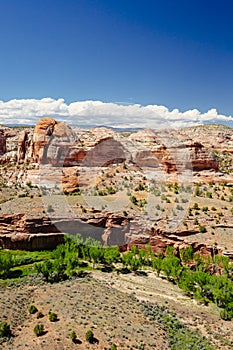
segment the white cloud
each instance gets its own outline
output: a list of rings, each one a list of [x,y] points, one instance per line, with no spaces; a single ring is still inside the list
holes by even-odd
[[[103,125],[115,127],[140,127],[147,128],[178,127],[195,125],[205,123],[224,123],[233,127],[233,117],[219,114],[216,109],[211,109],[203,114],[196,109],[181,112],[177,109],[170,111],[165,106],[153,105],[143,106],[139,104],[132,104],[128,105],[116,103],[107,103],[100,101],[79,101],[68,104],[61,98],[56,100],[51,98],[44,98],[39,100],[35,99],[15,99],[5,102],[0,100],[0,124],[35,124],[40,117],[49,116],[61,121],[65,121],[71,124],[84,125]]]

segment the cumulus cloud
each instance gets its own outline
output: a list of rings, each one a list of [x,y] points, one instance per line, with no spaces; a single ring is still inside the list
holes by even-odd
[[[219,114],[216,109],[211,109],[205,113],[202,113],[196,109],[181,112],[177,109],[169,111],[167,107],[158,105],[149,105],[145,106],[138,104],[132,104],[128,105],[117,103],[107,103],[100,101],[79,101],[68,104],[61,98],[57,99],[47,98],[41,99],[13,99],[6,102],[0,100],[0,123],[5,125],[10,124],[35,124],[40,117],[49,116],[53,117],[60,121],[65,121],[70,124],[91,126],[96,125],[103,125],[113,127],[137,127],[148,128],[181,127],[207,123],[224,123],[233,127],[233,117]]]

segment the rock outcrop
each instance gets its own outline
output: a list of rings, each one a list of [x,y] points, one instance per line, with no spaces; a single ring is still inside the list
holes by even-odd
[[[6,138],[4,132],[4,130],[0,130],[0,156],[6,153]]]
[[[85,238],[91,237],[100,241],[105,245],[118,245],[122,251],[129,249],[133,246],[140,248],[145,248],[147,244],[151,244],[152,250],[155,254],[161,253],[164,254],[167,246],[173,246],[175,249],[175,254],[179,255],[181,249],[185,249],[189,244],[184,241],[189,232],[187,232],[178,236],[165,233],[158,229],[146,229],[141,226],[141,233],[132,236],[131,231],[135,231],[134,223],[131,223],[132,218],[128,218],[112,213],[105,213],[97,212],[94,218],[90,217],[74,218],[70,219],[66,218],[55,218],[51,219],[47,217],[35,218],[27,218],[26,214],[4,215],[0,217],[0,246],[5,249],[41,250],[48,249],[53,249],[59,244],[63,243],[65,233],[74,234],[78,232]],[[198,253],[203,256],[209,256],[213,257],[214,254],[222,252],[215,247],[208,246],[203,243],[194,242],[191,243],[194,253]]]
[[[53,118],[41,118],[36,125],[35,130],[33,136],[33,161],[37,163],[49,164],[53,166],[66,166],[65,160],[68,154],[70,149],[75,143],[76,139],[75,135],[70,127],[64,123],[55,121]]]
[[[30,159],[28,160],[32,159],[32,152],[33,154],[31,134],[28,130],[24,130],[19,133],[18,140],[17,158],[18,162],[25,161],[23,160]]]
[[[177,182],[178,175],[189,169],[193,175],[197,174],[196,180],[212,181],[210,174],[217,174],[219,183],[223,181],[222,175],[218,168],[218,163],[213,154],[213,150],[223,149],[230,154],[233,147],[233,134],[231,130],[219,132],[213,127],[215,138],[212,148],[200,133],[201,128],[194,131],[188,129],[183,131],[171,130],[157,132],[148,129],[130,134],[122,134],[106,128],[97,128],[86,130],[69,126],[52,118],[47,117],[39,120],[34,130],[29,128],[23,129],[0,129],[0,163],[9,163],[4,172],[4,177],[11,176],[9,184],[18,185],[13,188],[21,188],[27,184],[45,186],[49,190],[58,186],[59,194],[62,190],[66,193],[82,191],[88,195],[89,184],[92,192],[90,196],[98,196],[101,190],[109,185],[113,186],[115,196],[124,188],[131,190],[129,177],[136,180],[142,179],[144,174],[150,174],[152,179],[156,184],[157,178]],[[23,214],[0,217],[0,244],[4,247],[14,249],[43,249],[55,246],[63,240],[63,233],[80,233],[85,237],[90,236],[99,240],[108,245],[117,244],[125,249],[133,244],[142,247],[149,242],[156,253],[165,251],[167,245],[173,245],[177,250],[186,245],[185,238],[190,232],[175,233],[173,235],[149,228],[136,218],[132,218],[110,212],[112,208],[107,212],[88,212],[86,216],[71,218],[53,218],[52,222],[46,216],[39,219],[29,219]],[[193,242],[194,250],[208,255],[212,253],[213,248]],[[229,184],[233,181],[230,173],[228,178],[224,174],[224,178]],[[161,177],[162,172],[166,177]]]
[[[146,129],[137,133],[130,135],[129,139],[144,148],[144,150],[137,152],[134,161],[140,166],[153,167],[162,169],[167,173],[181,172],[185,169],[190,169],[195,171],[206,170],[210,169],[214,170],[218,170],[218,164],[211,152],[206,149],[200,142],[194,142],[186,136],[180,135],[173,130],[157,133],[151,130]]]
[[[148,231],[148,234],[140,236],[136,239],[132,239],[130,243],[123,248],[130,249],[133,245],[140,249],[141,248],[145,248],[147,244],[150,244],[152,250],[156,255],[160,253],[165,254],[166,248],[170,246],[174,247],[174,251],[175,255],[179,256],[182,249],[184,250],[188,246],[192,246],[193,252],[202,255],[200,256],[212,257],[216,254],[220,254],[223,252],[215,246],[209,246],[203,243],[195,242],[189,244],[184,242],[185,235],[180,237],[173,235],[168,235],[164,233],[158,229],[157,230],[152,228],[152,229]]]
[[[210,151],[205,150],[203,144],[196,142],[193,143],[188,146],[191,150],[190,154],[190,158],[191,166],[194,171],[206,170],[210,170],[210,169],[214,170],[218,170],[218,164],[213,155]]]
[[[115,163],[115,164],[120,163],[121,163],[126,160],[126,153],[123,146],[120,142],[116,140],[111,137],[100,139],[92,149],[88,151],[85,158],[83,159],[82,166],[95,167],[105,167]]]
[[[52,118],[41,118],[38,122],[35,128],[33,136],[33,158],[34,162],[40,163],[45,160],[47,155],[46,152],[47,145],[48,145],[50,141],[50,137],[52,136],[54,129],[54,127],[57,122]]]
[[[183,136],[193,140],[196,142],[200,143],[207,149],[217,150],[222,151],[225,147],[225,149],[229,149],[233,147],[233,129],[224,125],[209,124],[211,125],[202,125],[185,128],[178,131],[179,134]]]
[[[41,250],[51,250],[55,249],[58,244],[60,244],[64,243],[64,236],[65,235],[56,233],[56,234],[51,233],[49,234],[20,234],[12,236],[6,235],[0,235],[0,246],[5,249],[20,250],[36,251]]]
[[[53,249],[59,244],[63,242],[64,234],[76,234],[77,232],[81,233],[84,238],[91,237],[108,245],[124,244],[126,239],[126,233],[128,232],[130,219],[111,213],[107,213],[103,214],[99,211],[93,219],[92,217],[72,218],[60,217],[51,219],[47,217],[33,218],[28,218],[25,214],[3,215],[0,218],[0,247],[7,249],[17,249],[34,250]]]
[[[110,129],[102,128],[96,128],[89,130],[82,130],[78,128],[72,128],[62,122],[58,122],[52,118],[47,117],[39,119],[34,132],[27,129],[20,131],[14,131],[14,135],[9,135],[6,137],[11,139],[11,152],[6,153],[6,138],[4,134],[0,134],[0,152],[5,153],[5,160],[13,160],[17,157],[18,163],[27,162],[30,164],[34,164],[34,168],[38,169],[38,177],[33,171],[33,178],[31,178],[32,170],[29,168],[28,177],[24,176],[24,182],[30,182],[34,183],[32,179],[40,179],[42,166],[48,165],[46,177],[48,178],[49,184],[53,182],[53,177],[59,180],[55,182],[67,192],[71,192],[78,189],[78,166],[91,168],[100,167],[106,167],[113,164],[118,164],[124,162],[130,162],[141,168],[152,168],[156,171],[162,172],[166,174],[178,174],[188,169],[195,171],[206,170],[218,170],[218,163],[214,158],[210,150],[208,150],[199,142],[192,141],[187,135],[181,135],[176,131],[172,130],[163,132],[158,132],[148,129],[133,133],[127,137],[117,133]],[[55,168],[61,168],[60,175],[57,177]],[[17,139],[17,143],[15,147],[15,139]]]

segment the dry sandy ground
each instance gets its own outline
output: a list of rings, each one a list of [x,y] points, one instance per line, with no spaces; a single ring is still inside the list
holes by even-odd
[[[99,271],[94,271],[93,274],[95,278],[110,285],[118,290],[122,291],[127,294],[134,295],[138,300],[158,303],[166,306],[170,309],[174,310],[182,321],[193,329],[199,329],[204,336],[212,340],[213,345],[215,345],[216,349],[231,349],[231,347],[223,345],[225,340],[233,341],[233,326],[232,322],[227,322],[220,319],[219,314],[219,309],[214,305],[205,306],[189,298],[181,291],[179,287],[170,283],[166,279],[158,278],[152,271],[147,271],[147,276],[140,276],[133,274],[124,275],[115,273],[108,274],[104,274]]]
[[[57,284],[50,284],[7,288],[7,290],[2,289],[1,298],[1,319],[4,313],[9,323],[14,319],[12,328],[15,336],[10,342],[1,344],[2,348],[11,350],[20,349],[44,349],[49,350],[78,349],[98,349],[100,350],[109,349],[114,342],[119,349],[135,349],[139,348],[140,344],[145,344],[145,349],[169,349],[167,345],[167,337],[165,332],[159,328],[155,321],[149,321],[143,314],[136,299],[91,278],[85,278],[83,279],[75,279]],[[30,304],[34,304],[45,316],[38,320],[35,315],[30,315],[27,310]],[[45,327],[46,334],[37,338],[33,332],[33,328],[38,322],[42,323]],[[98,341],[98,343],[91,345],[85,340],[85,334],[88,329],[93,329],[94,334]],[[48,313],[50,310],[57,313],[59,320],[53,323],[48,320]],[[68,336],[72,330],[76,331],[79,343],[74,344]]]
[[[11,324],[14,336],[10,342],[1,344],[1,349],[13,350],[17,349],[34,350],[44,349],[48,350],[79,349],[109,349],[114,342],[118,349],[139,349],[140,344],[144,344],[145,349],[159,349],[164,350],[169,349],[166,334],[155,321],[151,321],[144,316],[139,306],[137,299],[163,304],[175,311],[181,320],[194,329],[198,328],[205,336],[211,340],[216,350],[221,349],[228,350],[232,348],[225,344],[225,340],[233,341],[232,328],[232,323],[220,320],[218,310],[213,306],[206,307],[198,304],[184,295],[179,288],[149,272],[147,277],[130,274],[105,273],[98,271],[92,271],[90,277],[75,279],[57,284],[27,283],[6,288],[1,286],[1,302],[0,319],[5,319]],[[85,332],[91,328],[99,342],[92,345],[88,344],[85,339]],[[28,314],[28,307],[32,303],[45,315],[39,321],[36,316]],[[46,335],[37,338],[33,332],[34,326],[40,322],[45,326]],[[49,321],[48,314],[50,310],[58,314],[59,320],[53,323]],[[73,329],[76,333],[80,343],[74,344],[68,336]]]

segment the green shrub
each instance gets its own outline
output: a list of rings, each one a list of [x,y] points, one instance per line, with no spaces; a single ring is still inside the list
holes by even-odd
[[[10,269],[14,266],[14,262],[13,255],[11,252],[6,252],[5,254],[1,255],[0,256],[0,274],[3,273],[7,278],[10,274]]]
[[[208,206],[204,206],[203,208],[202,206],[202,211],[204,212],[208,212]]]
[[[38,310],[36,306],[34,305],[30,305],[30,308],[29,306],[28,310],[30,314],[35,314]]]
[[[195,202],[193,206],[194,211],[195,210],[199,210],[200,209],[198,203]]]
[[[201,225],[199,225],[199,231],[200,233],[204,233],[207,232],[206,227]]]
[[[49,311],[49,319],[51,322],[55,322],[58,321],[58,317],[56,313]]]
[[[199,223],[198,224],[198,219],[196,217],[194,220],[194,225],[198,225]]]
[[[130,195],[130,200],[133,204],[137,205],[137,201],[136,197],[132,195],[131,197]]]
[[[69,338],[73,341],[71,342],[75,342],[77,340],[77,336],[75,331],[72,331],[69,336],[71,337]]]
[[[115,344],[114,343],[111,347],[111,350],[117,350],[117,348]]]
[[[10,337],[12,334],[10,329],[10,325],[6,322],[1,322],[0,325],[0,337]]]
[[[161,197],[162,202],[164,199],[166,201],[167,198],[165,194],[162,194]]]
[[[198,185],[195,191],[195,195],[197,196],[201,196],[202,195],[202,191],[199,187]]]
[[[222,311],[221,309],[220,315],[221,319],[225,320],[226,321],[230,321],[232,318],[230,313],[225,309],[223,309]]]
[[[93,343],[94,341],[94,332],[93,334],[92,330],[88,330],[85,335],[85,339],[90,343]]]
[[[34,328],[34,333],[35,333],[37,337],[41,336],[45,333],[44,329],[44,325],[42,324],[37,324]]]

